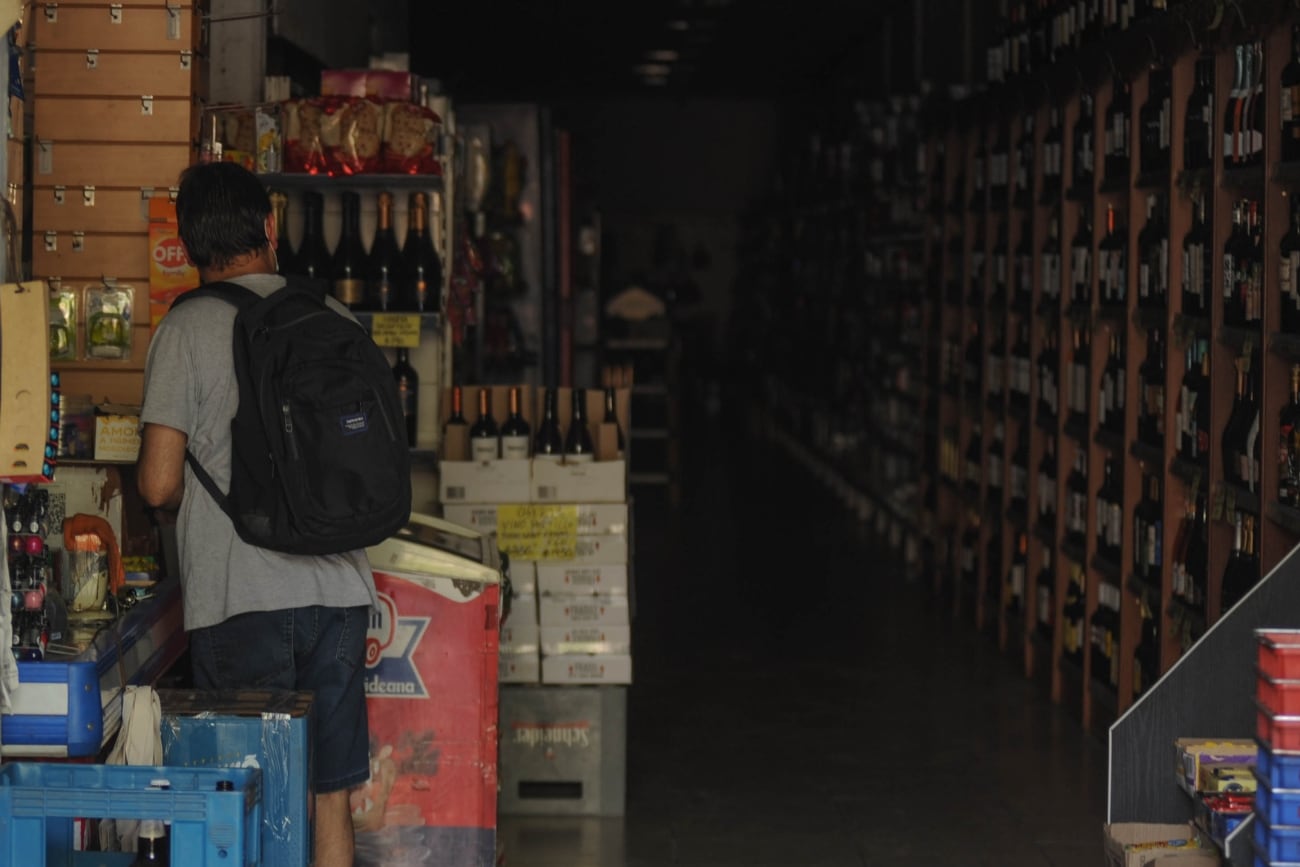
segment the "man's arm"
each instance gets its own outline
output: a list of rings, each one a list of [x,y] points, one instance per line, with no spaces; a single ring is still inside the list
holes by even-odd
[[[147,423],[143,425],[141,449],[137,467],[137,486],[146,504],[153,508],[174,510],[179,508],[184,491],[184,467],[188,436],[182,431],[160,424]]]

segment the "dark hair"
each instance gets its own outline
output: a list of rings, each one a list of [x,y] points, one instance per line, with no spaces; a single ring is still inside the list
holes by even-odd
[[[268,244],[264,223],[271,210],[269,197],[261,181],[248,170],[231,161],[192,165],[182,173],[176,203],[179,233],[193,263],[200,269],[223,268],[239,257],[259,250]]]

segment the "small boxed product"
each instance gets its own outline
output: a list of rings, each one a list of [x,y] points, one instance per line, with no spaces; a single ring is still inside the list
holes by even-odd
[[[441,165],[438,159],[438,144],[441,133],[441,119],[431,110],[415,103],[393,100],[384,104],[383,145],[383,171],[400,174],[440,174]]]
[[[499,656],[498,667],[498,682],[514,684],[523,683],[539,683],[541,679],[541,661],[540,654],[535,650],[527,653],[503,653]]]
[[[540,628],[536,621],[518,620],[511,618],[501,626],[499,643],[500,653],[504,655],[516,653],[538,652],[540,643]]]
[[[444,461],[439,463],[440,485],[440,500],[444,503],[525,503],[529,501],[531,466],[528,460],[500,460],[483,462],[465,461]]]
[[[325,96],[371,97],[383,100],[410,100],[413,94],[413,75],[409,72],[381,69],[326,69],[321,71],[320,93]]]
[[[327,170],[332,174],[346,176],[381,171],[381,150],[383,135],[383,108],[376,99],[363,98],[343,98],[327,105],[321,126]]]
[[[540,597],[538,602],[539,624],[544,627],[563,627],[625,625],[630,624],[630,606],[627,596],[576,596],[549,595]]]
[[[579,655],[630,655],[632,651],[631,625],[605,625],[595,626],[539,627],[541,650],[544,656]]]
[[[629,591],[629,579],[627,564],[590,564],[566,562],[562,563],[539,563],[537,569],[537,587],[542,594],[599,594],[626,595]]]
[[[94,460],[134,462],[138,459],[140,446],[140,407],[114,404],[101,404],[96,407],[95,423],[94,452]]]
[[[580,655],[563,655],[542,657],[542,683],[547,684],[627,685],[632,683],[632,660],[630,655],[606,655],[602,656]]]
[[[75,360],[77,356],[77,298],[74,292],[51,287],[50,297],[49,354],[51,361],[66,361]]]
[[[1175,771],[1180,784],[1189,792],[1199,791],[1202,775],[1201,767],[1230,766],[1254,767],[1256,761],[1257,747],[1254,741],[1236,739],[1180,738],[1175,741],[1176,755]]]
[[[156,328],[178,295],[198,286],[200,282],[197,270],[190,261],[179,235],[175,203],[165,196],[154,196],[149,201],[149,244],[150,248],[149,279],[149,298],[151,326]]]
[[[1106,863],[1112,867],[1150,867],[1167,859],[1176,859],[1179,867],[1218,867],[1220,860],[1219,853],[1202,840],[1199,832],[1193,824],[1117,823],[1103,826]]]

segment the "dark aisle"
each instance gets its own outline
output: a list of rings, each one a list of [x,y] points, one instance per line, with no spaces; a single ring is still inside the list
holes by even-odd
[[[749,456],[727,453],[715,422],[690,429],[715,431],[712,451],[690,450],[681,508],[671,514],[659,492],[636,490],[635,683],[629,694],[627,813],[623,820],[500,817],[507,867],[659,867],[663,865],[785,867],[1093,865],[1100,863],[1105,803],[1105,748],[1056,707],[982,636],[927,607],[921,587],[906,582],[867,546],[835,501],[782,455],[751,441]]]

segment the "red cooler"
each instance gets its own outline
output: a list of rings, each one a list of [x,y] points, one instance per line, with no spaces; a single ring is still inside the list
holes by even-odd
[[[414,514],[406,528],[390,539],[368,550],[381,605],[372,616],[367,641],[366,682],[371,764],[371,781],[352,795],[353,818],[357,833],[356,864],[368,867],[439,864],[448,867],[494,867],[496,856],[498,659],[501,564],[494,538],[435,518]]]

